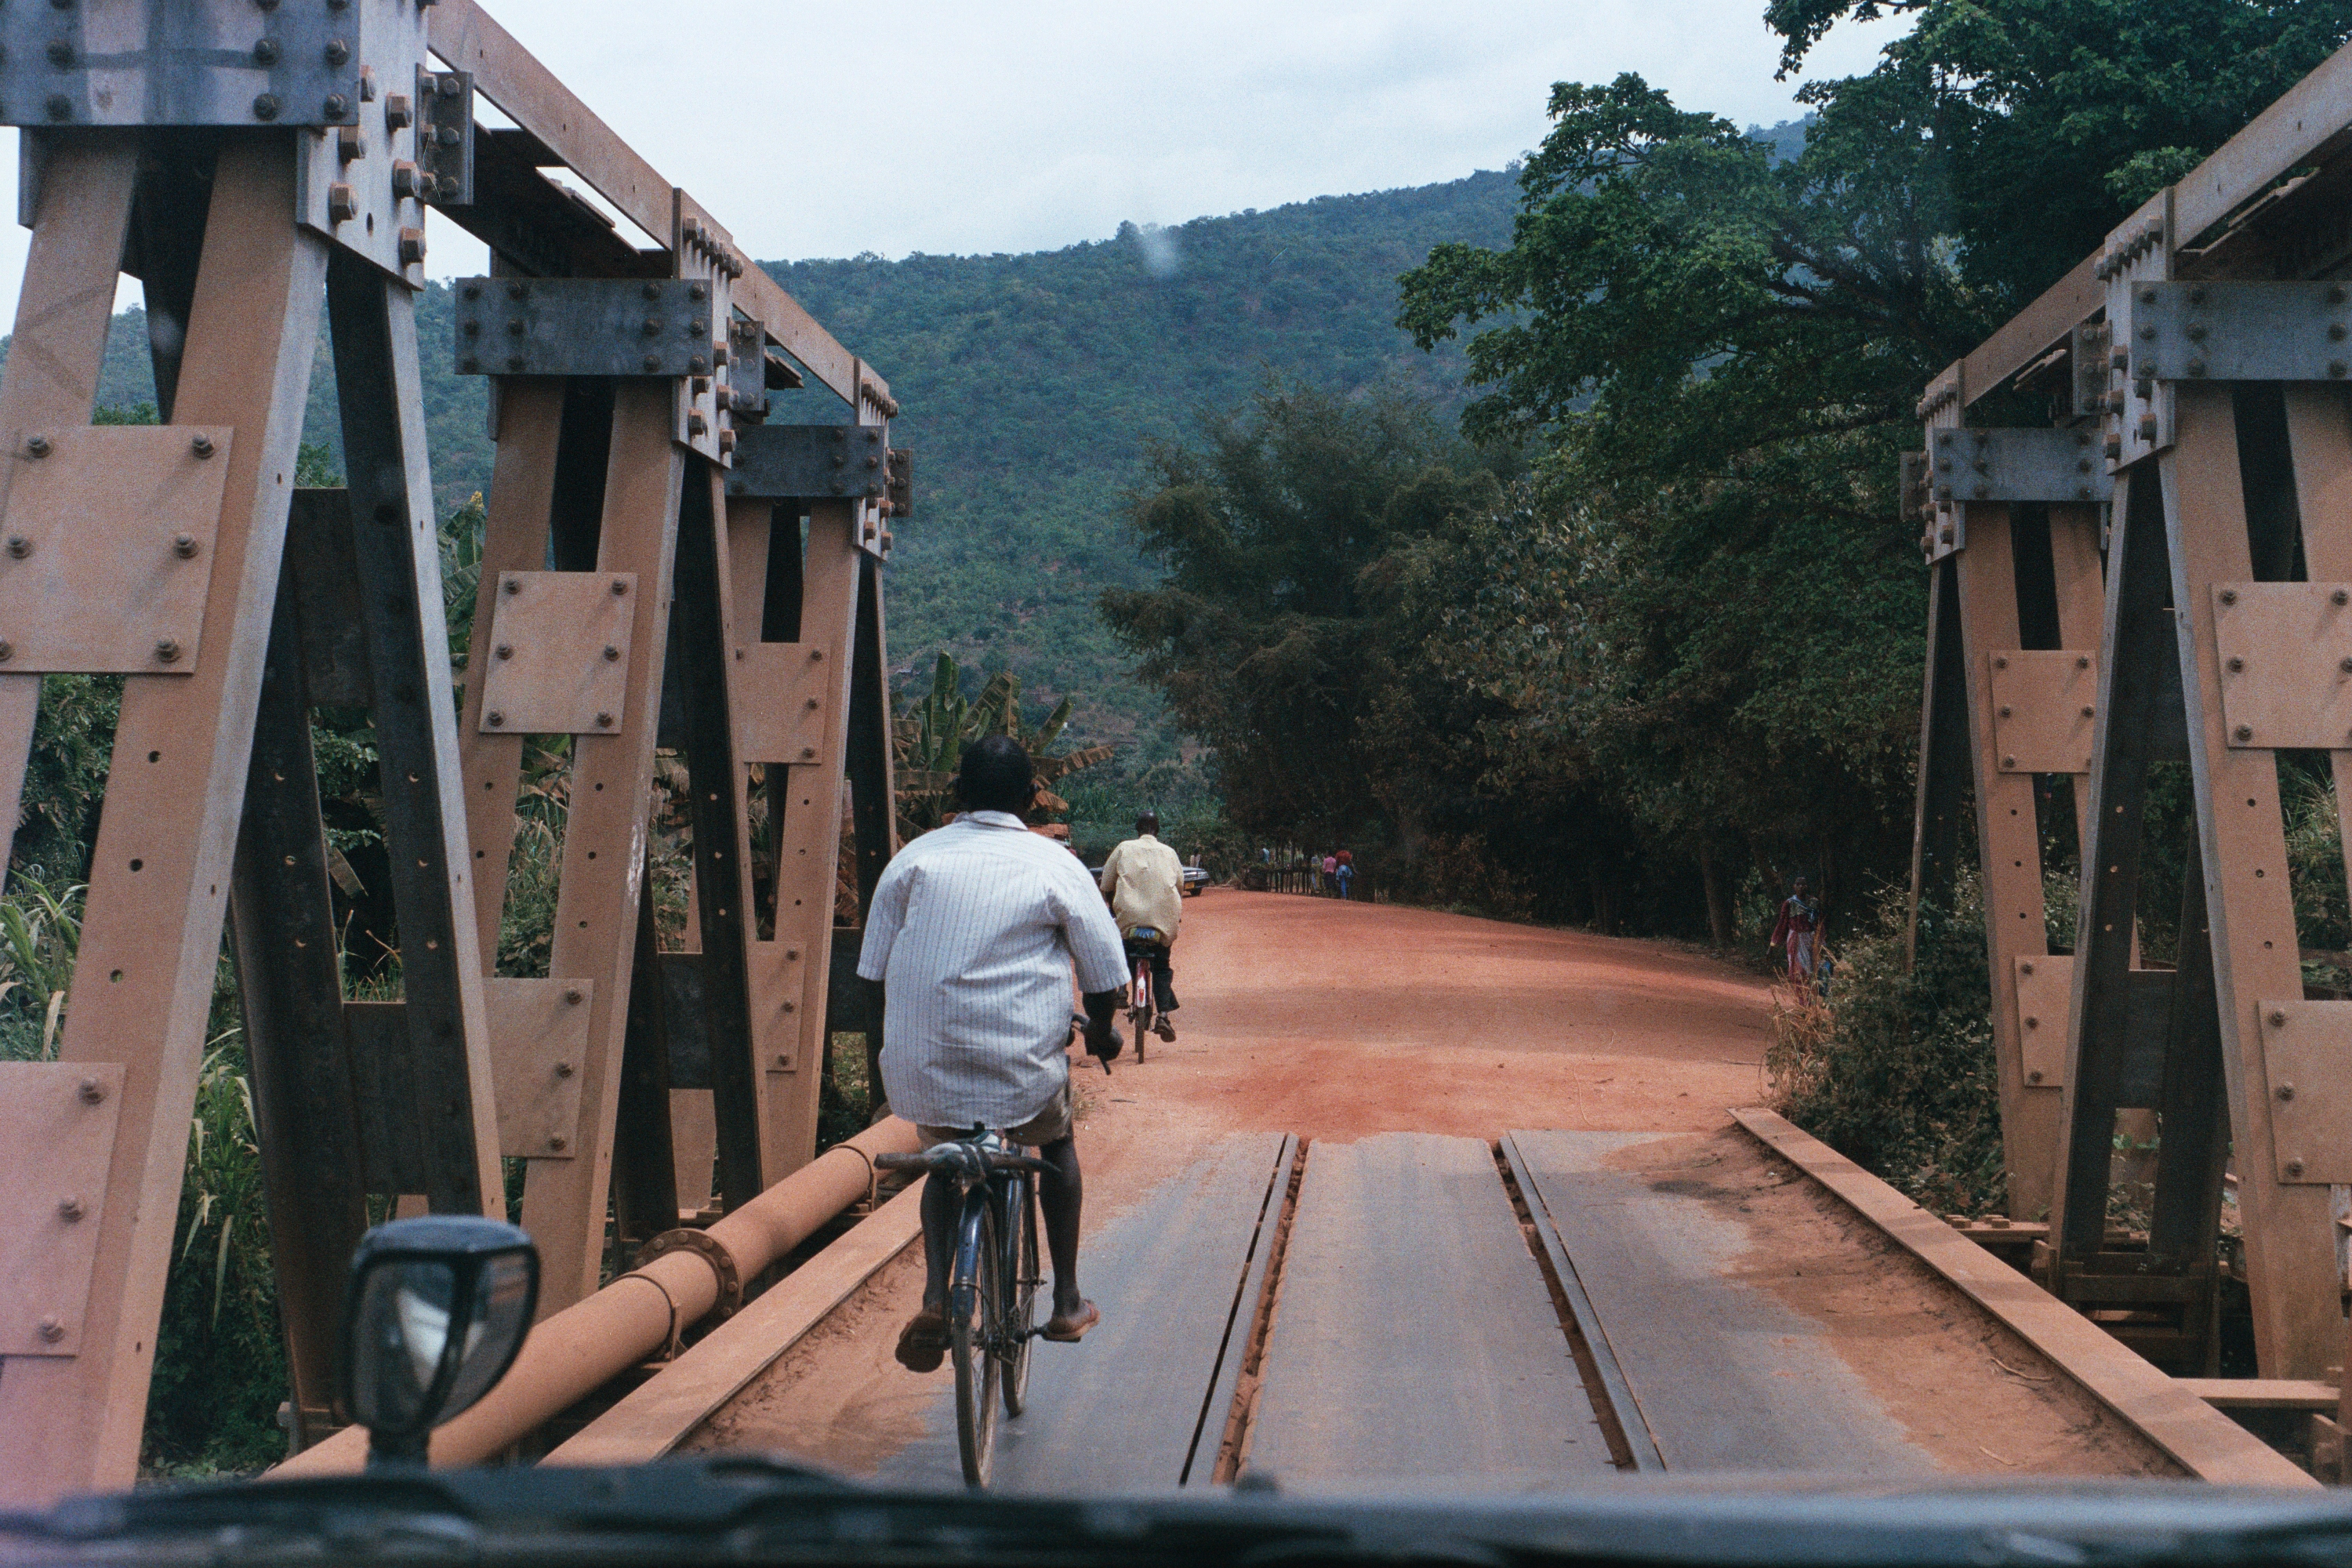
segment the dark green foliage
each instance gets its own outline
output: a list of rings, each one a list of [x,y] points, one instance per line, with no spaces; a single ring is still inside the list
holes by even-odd
[[[1796,69],[1813,43],[1840,20],[1901,13],[1914,18],[1909,35],[1889,46],[1873,77],[1809,87],[1808,98],[1824,105],[1896,80],[1933,87],[1932,111],[1923,127],[1948,153],[1938,169],[1948,188],[1956,266],[1971,285],[1994,289],[2012,310],[2074,268],[2133,206],[2192,167],[2352,37],[2352,4],[2345,0],[1768,0],[1766,23],[1785,39],[1784,69]]]
[[[1141,677],[1163,689],[1184,729],[1215,750],[1215,778],[1234,823],[1275,843],[1366,837],[1382,817],[1376,780],[1391,769],[1363,743],[1365,723],[1381,696],[1382,631],[1363,580],[1369,569],[1497,494],[1492,468],[1446,430],[1424,403],[1386,385],[1359,398],[1280,386],[1264,389],[1240,409],[1203,420],[1197,447],[1154,446],[1151,486],[1137,497],[1130,521],[1144,553],[1168,570],[1160,586],[1106,590],[1101,613],[1124,645],[1139,654]]]
[[[1979,1214],[2001,1209],[2006,1200],[1981,907],[1976,879],[1963,877],[1948,905],[1922,907],[1916,967],[1905,968],[1905,900],[1897,893],[1882,898],[1870,932],[1836,949],[1840,964],[1828,1007],[1802,1006],[1780,1012],[1767,1058],[1779,1110],[1790,1120],[1935,1212]]]
[[[918,516],[898,528],[890,591],[891,636],[901,662],[927,674],[932,654],[944,648],[982,676],[1017,667],[1046,703],[1072,689],[1087,694],[1073,739],[1118,742],[1121,754],[1101,784],[1127,803],[1178,811],[1203,787],[1193,756],[1093,613],[1104,587],[1144,588],[1153,577],[1117,523],[1122,492],[1153,479],[1146,446],[1184,437],[1199,410],[1240,402],[1271,373],[1340,397],[1397,377],[1441,403],[1455,395],[1456,363],[1419,355],[1394,324],[1394,279],[1443,240],[1496,243],[1506,237],[1512,185],[1507,174],[1484,174],[1446,184],[1318,201],[1184,224],[1160,233],[1174,250],[1175,271],[1155,277],[1139,232],[1045,254],[802,262],[769,269],[845,342],[883,371],[906,409],[892,436],[917,450]],[[838,405],[822,393],[778,395],[780,421],[838,418]]]

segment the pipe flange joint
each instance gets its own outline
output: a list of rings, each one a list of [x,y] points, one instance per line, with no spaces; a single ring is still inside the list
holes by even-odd
[[[709,1264],[718,1281],[718,1300],[712,1315],[720,1321],[733,1315],[743,1304],[743,1288],[738,1264],[725,1245],[703,1230],[681,1226],[656,1235],[642,1246],[635,1263],[638,1269],[661,1256],[677,1251],[690,1251],[699,1255]]]

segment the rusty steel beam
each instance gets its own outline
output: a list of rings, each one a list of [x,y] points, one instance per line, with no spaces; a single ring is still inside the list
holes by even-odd
[[[521,128],[532,133],[583,181],[658,243],[673,247],[677,189],[473,0],[444,0],[430,12],[430,47],[449,65],[472,73],[477,87]],[[856,406],[869,391],[887,400],[887,384],[846,350],[780,286],[754,265],[735,280],[739,306],[765,327],[767,334],[836,395]]]
[[[912,1124],[892,1117],[859,1133],[702,1232],[704,1246],[667,1251],[533,1327],[511,1369],[482,1402],[432,1434],[429,1460],[441,1468],[483,1463],[512,1447],[544,1423],[668,1345],[674,1335],[698,1323],[715,1310],[737,1306],[740,1285],[772,1266],[834,1216],[869,1194],[874,1155],[917,1152],[921,1143]],[[354,1427],[289,1460],[271,1474],[288,1477],[354,1472],[366,1459],[367,1435]]]

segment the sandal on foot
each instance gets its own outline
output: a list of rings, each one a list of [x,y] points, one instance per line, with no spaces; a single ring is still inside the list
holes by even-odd
[[[1077,1342],[1101,1321],[1097,1306],[1089,1300],[1083,1301],[1080,1311],[1074,1316],[1055,1315],[1049,1319],[1041,1332],[1044,1339],[1057,1342]]]
[[[919,1373],[928,1373],[938,1370],[943,1359],[948,1341],[947,1326],[943,1310],[926,1306],[903,1327],[896,1347],[896,1359],[904,1368]]]

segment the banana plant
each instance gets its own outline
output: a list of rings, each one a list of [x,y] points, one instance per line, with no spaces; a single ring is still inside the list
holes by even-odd
[[[1002,734],[1014,739],[1029,753],[1037,779],[1048,785],[1069,774],[1111,759],[1114,748],[1099,744],[1048,756],[1045,750],[1060,737],[1074,712],[1074,700],[1066,695],[1034,730],[1024,727],[1021,715],[1021,681],[1011,671],[999,671],[970,702],[961,694],[960,668],[950,654],[940,654],[929,690],[902,711],[894,727],[894,768],[902,839],[940,826],[953,809],[952,780],[964,747],[986,735]],[[1049,788],[1038,795],[1031,820],[1068,809],[1068,803]]]

